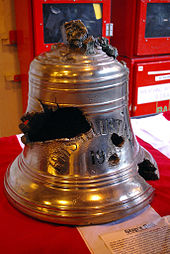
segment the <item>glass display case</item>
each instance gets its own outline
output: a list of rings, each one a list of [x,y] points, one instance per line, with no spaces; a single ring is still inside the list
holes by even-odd
[[[63,27],[64,23],[72,20],[76,20],[78,19],[82,21],[84,23],[88,30],[89,35],[94,35],[92,36],[97,37],[102,36],[102,4],[83,3],[79,4],[52,4],[48,3],[50,4],[43,4],[43,16],[44,38],[44,43],[52,43],[63,42]]]
[[[148,3],[147,6],[146,20],[145,33],[145,38],[167,37],[170,37],[170,3]]]

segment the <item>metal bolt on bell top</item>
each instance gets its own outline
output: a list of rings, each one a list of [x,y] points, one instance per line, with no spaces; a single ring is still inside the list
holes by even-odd
[[[23,140],[25,146],[22,152],[7,170],[5,177],[5,188],[8,199],[16,208],[29,215],[39,219],[51,222],[76,225],[98,224],[120,219],[141,210],[151,202],[154,190],[138,173],[139,165],[147,160],[155,169],[155,173],[158,178],[158,171],[156,163],[150,154],[138,144],[131,127],[128,111],[128,70],[126,66],[116,60],[114,48],[110,47],[104,39],[96,41],[93,37],[89,37],[85,28],[83,30],[83,36],[75,30],[83,27],[81,21],[74,21],[65,24],[69,44],[58,44],[49,51],[41,54],[32,61],[29,72],[29,95],[27,111],[22,118],[21,128],[24,133]]]

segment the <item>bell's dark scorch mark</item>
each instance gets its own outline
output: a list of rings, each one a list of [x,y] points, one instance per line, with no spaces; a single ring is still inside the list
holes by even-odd
[[[88,33],[88,31],[86,27],[81,20],[73,20],[68,22],[67,22],[64,24],[67,41],[71,49],[77,49],[81,50],[81,52],[87,55],[94,54],[95,52],[95,47],[100,46],[102,49],[107,55],[112,57],[115,58],[119,55],[118,54],[117,48],[111,46],[109,43],[108,39],[103,37],[94,38],[93,36],[89,36]]]
[[[156,169],[152,163],[147,159],[144,159],[144,161],[138,164],[138,173],[146,180],[158,180],[159,178],[155,171],[156,171]]]
[[[85,133],[91,129],[90,125],[83,114],[81,110],[75,107],[70,107],[56,108],[56,110],[52,110],[45,105],[43,105],[45,111],[41,112],[26,113],[21,119],[23,123],[20,124],[19,127],[24,133],[26,138],[26,142],[44,141],[49,140],[64,138],[73,138],[83,133]]]

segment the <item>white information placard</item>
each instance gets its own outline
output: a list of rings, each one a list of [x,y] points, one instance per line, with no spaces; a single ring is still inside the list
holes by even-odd
[[[101,237],[112,254],[120,254],[124,253],[129,254],[135,253],[136,254],[169,254],[170,252],[170,225],[166,216],[157,221],[153,222],[147,224],[147,223],[142,224],[134,227],[130,227],[120,231],[110,233],[101,235]]]
[[[137,104],[141,104],[160,101],[166,100],[170,100],[170,83],[165,83],[163,84],[157,85],[143,86],[138,88]]]
[[[92,254],[110,254],[110,250],[106,247],[106,245],[101,237],[101,235],[102,235],[123,230],[127,228],[136,227],[136,225],[143,224],[147,224],[151,222],[152,220],[156,220],[161,218],[152,207],[149,206],[134,214],[126,218],[118,220],[118,221],[108,223],[100,225],[85,226],[81,227],[77,227],[78,230],[87,245],[89,249]]]

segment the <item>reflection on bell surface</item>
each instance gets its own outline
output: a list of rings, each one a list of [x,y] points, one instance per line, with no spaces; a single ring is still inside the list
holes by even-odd
[[[94,43],[92,52],[86,53],[86,46],[76,48],[66,44],[57,44],[51,51],[41,54],[31,62],[29,74],[29,95],[27,113],[23,116],[21,128],[25,134],[22,139],[26,146],[21,153],[7,170],[5,178],[5,187],[8,199],[16,208],[29,215],[42,220],[64,224],[83,225],[103,223],[122,218],[138,211],[149,204],[153,197],[153,189],[138,173],[138,165],[145,160],[149,160],[159,175],[156,163],[150,154],[138,144],[131,127],[128,111],[128,70],[126,66],[104,52],[101,45]]]

